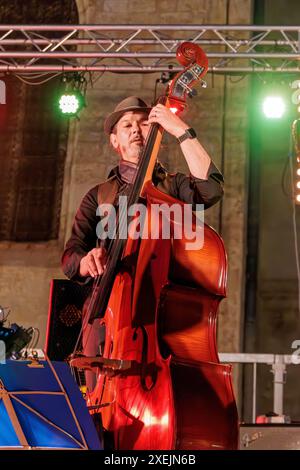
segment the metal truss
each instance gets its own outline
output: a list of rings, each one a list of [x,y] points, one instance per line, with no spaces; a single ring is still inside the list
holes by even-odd
[[[147,73],[154,72],[178,71],[183,68],[176,62],[176,48],[182,41],[191,41],[200,45],[206,51],[209,61],[209,71],[217,73],[283,72],[294,73],[300,72],[300,26],[213,25],[148,25],[0,25],[0,71],[21,74],[29,74],[57,72],[71,72],[98,71]]]

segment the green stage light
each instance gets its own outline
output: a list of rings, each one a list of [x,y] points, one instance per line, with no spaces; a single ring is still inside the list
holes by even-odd
[[[73,92],[65,93],[59,97],[59,108],[61,112],[65,115],[70,116],[76,116],[85,104],[83,95],[78,91],[71,91]]]
[[[285,112],[285,103],[282,97],[272,95],[274,96],[269,96],[264,99],[263,106],[263,111],[266,117],[272,119],[280,119],[283,115]]]
[[[79,108],[79,102],[76,96],[72,94],[68,95],[65,94],[60,97],[59,104],[59,106],[63,114],[64,113],[72,113],[72,114],[77,112]]]
[[[83,73],[73,72],[75,73],[68,73],[64,74],[61,78],[61,85],[59,90],[55,101],[57,110],[66,117],[74,117],[78,118],[79,113],[86,105],[85,98],[87,86],[87,82],[85,78]]]

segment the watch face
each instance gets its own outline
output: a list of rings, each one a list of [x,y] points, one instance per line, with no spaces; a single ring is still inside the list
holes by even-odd
[[[188,130],[187,128],[187,133],[189,134],[190,138],[194,138],[196,137],[196,133],[194,129],[193,128],[189,128]]]

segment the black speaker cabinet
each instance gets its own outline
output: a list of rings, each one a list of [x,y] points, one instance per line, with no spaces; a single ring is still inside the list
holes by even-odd
[[[240,450],[300,450],[300,425],[286,424],[244,424],[240,426]]]
[[[92,289],[92,284],[83,285],[67,280],[55,279],[51,281],[49,304],[48,321],[46,339],[46,352],[50,360],[63,361],[73,352],[81,327],[83,306]]]

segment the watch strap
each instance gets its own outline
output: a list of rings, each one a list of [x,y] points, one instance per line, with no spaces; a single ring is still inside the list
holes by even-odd
[[[181,136],[176,139],[181,143],[187,139],[192,139],[196,138],[196,133],[194,129],[192,128],[188,128]]]

